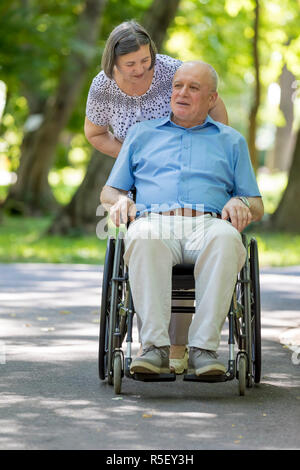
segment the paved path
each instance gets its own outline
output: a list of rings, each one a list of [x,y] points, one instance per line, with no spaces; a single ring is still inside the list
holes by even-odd
[[[99,381],[97,373],[98,317],[102,271],[99,267],[80,265],[13,264],[0,266],[0,317],[1,321],[0,368],[0,449],[125,449],[130,450],[137,449],[300,449],[300,267],[263,270],[261,274],[262,303],[263,375],[261,384],[246,392],[246,397],[239,397],[236,381],[218,384],[202,384],[183,382],[181,377],[174,383],[147,384],[124,379],[121,397],[115,397],[113,389],[105,383]],[[224,335],[220,355],[226,358],[227,347]]]

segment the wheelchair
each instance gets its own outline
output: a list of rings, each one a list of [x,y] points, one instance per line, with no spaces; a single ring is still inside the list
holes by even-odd
[[[120,232],[117,236],[108,237],[103,274],[99,340],[98,367],[99,377],[102,381],[107,379],[108,384],[113,386],[115,394],[121,394],[122,379],[125,377],[146,382],[159,381],[176,381],[176,373],[164,374],[130,374],[130,367],[132,360],[131,354],[134,309],[127,269],[123,259],[124,251],[124,233]],[[239,396],[244,396],[246,389],[260,382],[261,374],[261,320],[259,266],[257,241],[254,237],[248,238],[246,234],[242,233],[242,240],[247,252],[246,261],[237,278],[227,318],[228,322],[228,369],[223,375],[192,375],[187,373],[183,377],[184,381],[207,382],[222,382],[237,379]],[[172,279],[172,299],[181,300],[195,299],[195,288],[193,272],[194,265],[181,264],[173,266]],[[172,312],[189,313],[195,313],[195,306],[172,306]]]

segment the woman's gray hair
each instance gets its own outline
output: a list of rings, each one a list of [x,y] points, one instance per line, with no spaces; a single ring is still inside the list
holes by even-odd
[[[156,52],[157,52],[156,47],[148,32],[140,25],[136,21],[131,20],[122,23],[115,28],[113,30],[110,34],[106,43],[102,57],[101,65],[103,70],[108,77],[112,78],[113,74],[113,70],[117,57],[133,52],[135,52],[143,45],[149,44],[149,46],[151,57],[151,62],[150,69],[154,67]]]

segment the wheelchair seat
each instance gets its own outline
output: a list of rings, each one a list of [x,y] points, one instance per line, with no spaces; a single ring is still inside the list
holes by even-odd
[[[172,276],[172,290],[189,290],[194,289],[195,285],[193,272],[194,270],[194,265],[192,264],[178,264],[174,266],[173,265]]]
[[[194,265],[192,264],[177,264],[173,266],[173,275],[184,275],[188,276],[193,275],[193,271]]]

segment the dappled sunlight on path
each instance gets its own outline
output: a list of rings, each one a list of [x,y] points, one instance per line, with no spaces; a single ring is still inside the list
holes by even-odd
[[[262,303],[263,369],[261,384],[246,391],[246,397],[239,397],[237,381],[218,384],[199,384],[184,382],[180,375],[174,383],[144,383],[123,379],[121,396],[115,396],[112,387],[98,379],[97,364],[100,296],[102,277],[102,267],[73,265],[1,265],[1,309],[2,343],[5,347],[5,361],[0,366],[2,376],[0,405],[1,415],[0,445],[2,449],[237,449],[262,449],[299,448],[299,419],[300,389],[299,365],[293,364],[291,349],[280,342],[281,335],[299,325],[299,294],[300,270],[296,267],[289,270],[261,270]],[[225,360],[228,349],[225,326],[219,355]],[[136,338],[133,354],[139,349]]]

